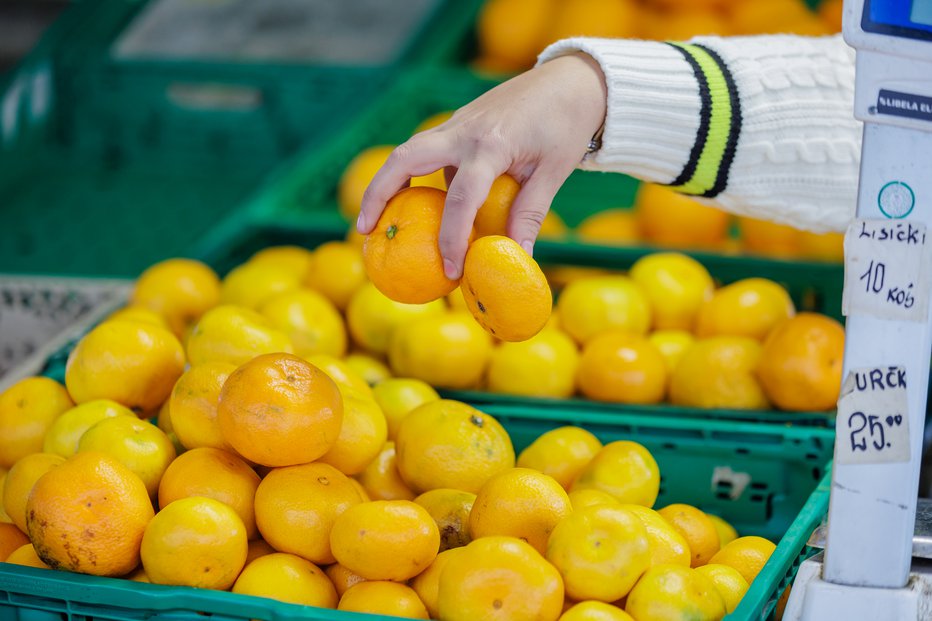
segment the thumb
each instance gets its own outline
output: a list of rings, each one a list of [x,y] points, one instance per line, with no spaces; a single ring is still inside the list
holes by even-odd
[[[508,225],[508,235],[522,246],[528,254],[533,254],[534,243],[539,233],[544,219],[557,192],[569,174],[561,175],[550,171],[546,171],[539,168],[525,182],[515,199],[510,210]]]

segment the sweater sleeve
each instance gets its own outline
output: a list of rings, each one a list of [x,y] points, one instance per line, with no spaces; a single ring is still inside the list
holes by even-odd
[[[541,54],[539,62],[582,50],[599,62],[606,79],[608,102],[601,148],[584,159],[581,168],[625,173],[649,182],[659,183],[730,212],[782,223],[817,232],[845,230],[855,211],[862,125],[853,118],[854,53],[839,36],[817,38],[782,35],[730,38],[700,37],[684,43],[584,38],[570,38],[551,45]]]

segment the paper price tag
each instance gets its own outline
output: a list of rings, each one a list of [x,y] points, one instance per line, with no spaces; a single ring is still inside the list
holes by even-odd
[[[910,221],[878,220],[857,219],[850,225],[845,237],[845,278],[842,311],[845,315],[862,314],[890,320],[924,321],[928,315],[931,252],[932,244],[927,243],[926,225]]]
[[[842,464],[861,464],[907,462],[910,458],[909,422],[907,412],[906,369],[897,365],[851,369],[843,384],[836,418],[836,462]]]

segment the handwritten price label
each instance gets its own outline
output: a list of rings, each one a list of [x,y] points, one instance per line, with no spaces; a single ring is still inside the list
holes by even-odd
[[[852,369],[843,383],[836,421],[836,462],[843,464],[891,463],[910,461],[909,423],[907,413],[906,371],[904,367],[884,366]]]
[[[845,238],[845,280],[842,311],[846,315],[858,313],[891,320],[924,321],[928,314],[930,270],[929,265],[932,261],[931,244],[927,243],[926,227],[922,224],[909,221],[875,220],[858,219],[850,225]]]

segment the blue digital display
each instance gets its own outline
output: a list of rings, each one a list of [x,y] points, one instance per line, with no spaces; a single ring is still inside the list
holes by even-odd
[[[865,0],[864,12],[862,18],[862,27],[865,31],[900,37],[927,40],[932,40],[932,0]]]

